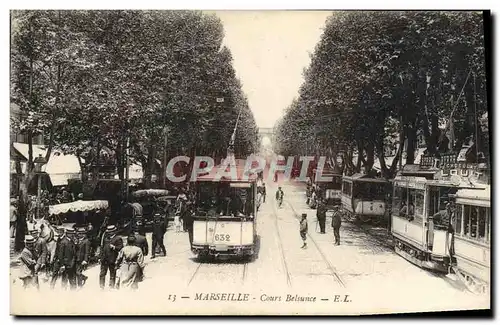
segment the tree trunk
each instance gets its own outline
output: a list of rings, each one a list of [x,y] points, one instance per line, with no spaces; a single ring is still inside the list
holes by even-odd
[[[406,160],[406,164],[413,164],[415,159],[415,154],[416,134],[416,130],[413,126],[409,126],[407,129],[407,142],[406,155],[407,153]]]

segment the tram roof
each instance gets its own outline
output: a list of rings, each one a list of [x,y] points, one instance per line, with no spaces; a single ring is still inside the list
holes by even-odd
[[[489,185],[484,188],[469,189],[461,189],[457,191],[456,196],[456,202],[459,204],[464,204],[468,205],[479,206],[490,207],[491,203],[491,188]]]
[[[388,183],[390,182],[386,180],[381,178],[372,178],[367,176],[369,175],[358,173],[355,174],[351,176],[343,176],[343,180],[349,180],[358,182],[362,182],[381,183]]]

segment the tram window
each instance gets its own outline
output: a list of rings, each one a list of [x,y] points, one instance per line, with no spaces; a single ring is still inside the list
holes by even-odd
[[[422,190],[414,190],[414,194],[415,200],[414,198],[415,206],[415,214],[418,215],[423,216],[424,214],[424,191]]]
[[[454,230],[456,234],[460,235],[462,231],[462,227],[463,211],[463,207],[462,205],[458,205],[456,206],[455,219],[454,226]]]
[[[478,207],[478,239],[482,241],[486,241],[487,235],[487,231],[489,219],[488,213],[487,212],[487,208],[482,207]]]
[[[490,242],[491,226],[491,208],[487,208],[486,210],[487,212],[486,214],[488,219],[487,222],[487,240],[488,244]]]
[[[342,189],[344,194],[348,196],[351,196],[352,194],[352,187],[350,182],[343,182],[343,187]]]
[[[399,211],[403,206],[403,202],[406,201],[407,195],[407,190],[406,188],[398,187],[396,185],[394,192],[393,199],[393,203],[392,205],[395,210],[395,211]]]
[[[464,205],[464,236],[466,236],[472,238],[477,238],[478,234],[478,207],[468,205]]]

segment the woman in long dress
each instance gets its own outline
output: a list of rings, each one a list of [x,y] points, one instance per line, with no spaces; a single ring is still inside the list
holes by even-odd
[[[120,288],[127,287],[133,289],[138,289],[138,282],[140,281],[143,268],[144,268],[144,257],[141,248],[135,246],[136,237],[130,235],[127,239],[127,245],[122,248],[119,253],[116,262],[120,274],[119,278]]]

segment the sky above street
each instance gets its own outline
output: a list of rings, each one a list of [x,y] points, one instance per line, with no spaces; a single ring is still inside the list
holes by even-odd
[[[293,99],[298,94],[298,90],[303,81],[302,72],[310,63],[310,55],[321,36],[326,19],[332,13],[328,11],[216,11],[224,25],[225,35],[224,44],[230,49],[233,56],[233,65],[243,86],[243,90],[247,96],[258,127],[272,127],[283,114],[284,109],[289,106]]]

